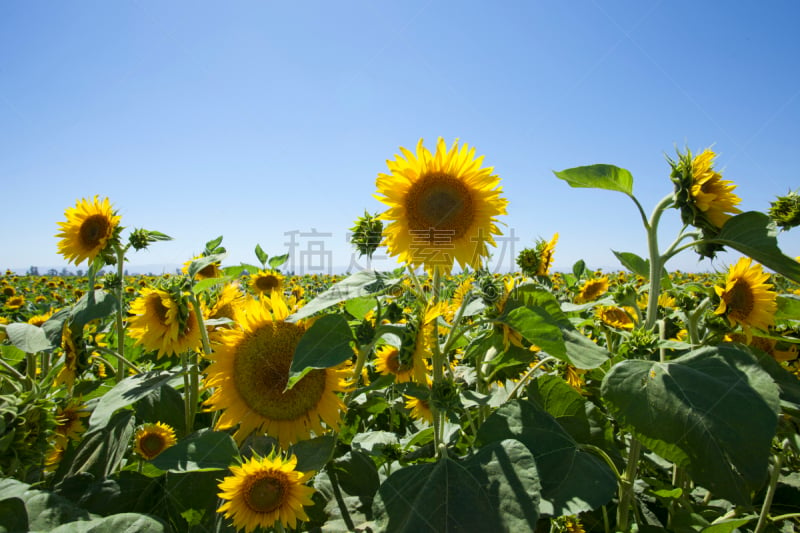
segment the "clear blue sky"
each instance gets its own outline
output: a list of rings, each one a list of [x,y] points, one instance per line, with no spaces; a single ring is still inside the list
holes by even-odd
[[[296,268],[309,271],[320,262],[300,263],[299,251],[324,249],[329,265],[348,266],[352,253],[346,231],[364,210],[378,211],[374,180],[401,146],[412,148],[421,136],[431,148],[438,137],[470,143],[500,177],[510,203],[504,229],[519,238],[513,252],[560,232],[554,267],[566,271],[581,257],[593,268],[618,268],[610,249],[645,254],[644,233],[633,203],[619,193],[570,188],[551,171],[593,163],[609,163],[628,168],[634,175],[634,192],[648,210],[672,188],[664,155],[686,145],[696,152],[713,144],[725,178],[735,181],[743,210],[765,210],[776,196],[800,187],[800,4],[793,0],[768,2],[672,1],[330,2],[86,1],[71,2],[7,0],[0,3],[0,268],[64,266],[54,235],[66,209],[81,197],[108,196],[128,226],[160,230],[176,239],[130,255],[130,265],[176,265],[199,253],[206,241],[221,234],[230,253],[226,265],[255,261],[256,243],[273,256],[287,251],[288,232],[327,233],[313,238],[296,234]],[[687,251],[667,267],[701,271],[727,268],[731,253],[710,263]],[[800,256],[800,229],[778,237],[784,253]],[[662,245],[670,243],[680,225],[677,211],[665,215]],[[502,270],[514,265],[509,248],[494,258]]]

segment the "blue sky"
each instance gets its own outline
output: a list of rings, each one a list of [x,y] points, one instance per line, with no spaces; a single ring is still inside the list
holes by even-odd
[[[592,268],[618,269],[612,250],[646,253],[644,235],[634,203],[619,193],[570,188],[551,171],[594,163],[611,163],[632,171],[635,194],[647,210],[672,189],[665,157],[686,146],[697,152],[712,144],[725,178],[736,182],[742,210],[765,210],[774,198],[800,186],[796,159],[800,149],[800,4],[793,1],[754,2],[690,1],[329,2],[85,1],[71,2],[10,0],[0,3],[0,228],[0,268],[66,265],[57,252],[57,224],[80,197],[109,196],[127,228],[156,229],[176,239],[130,255],[130,265],[176,265],[200,252],[205,242],[221,234],[230,254],[225,265],[256,261],[253,250],[258,243],[272,256],[285,252],[294,233],[296,270],[312,271],[349,265],[353,257],[346,231],[364,210],[379,211],[374,180],[401,146],[412,148],[420,137],[432,148],[438,136],[471,144],[500,177],[509,203],[504,230],[519,240],[496,250],[492,269],[514,268],[512,253],[559,232],[554,268],[567,271],[581,257]],[[725,269],[735,256],[725,253],[712,263],[686,251],[669,263],[667,268],[700,271]],[[662,245],[669,244],[680,227],[677,211],[664,215]],[[800,256],[800,230],[778,236],[786,255]],[[377,268],[393,266],[389,260],[377,260]]]

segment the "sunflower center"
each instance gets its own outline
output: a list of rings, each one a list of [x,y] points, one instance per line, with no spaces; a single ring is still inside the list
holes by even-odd
[[[748,317],[754,309],[754,298],[750,286],[747,281],[740,279],[735,282],[733,287],[728,293],[726,299],[730,311],[734,316],[744,318]]]
[[[303,416],[318,405],[326,386],[327,374],[325,369],[316,369],[309,372],[289,390],[284,390],[288,381],[290,367],[296,346],[305,331],[303,327],[296,324],[284,322],[276,322],[266,324],[247,335],[236,350],[234,368],[234,379],[237,390],[247,405],[264,417],[274,420],[295,420]]]
[[[263,473],[264,477],[259,478],[252,481],[245,494],[245,500],[248,507],[253,511],[259,513],[269,513],[280,507],[283,502],[286,489],[286,479],[284,479],[280,472],[271,471]]]
[[[139,443],[140,447],[145,454],[150,457],[153,457],[159,454],[165,448],[165,440],[160,434],[152,433],[148,433],[142,437]]]
[[[430,244],[439,245],[464,236],[472,225],[476,214],[470,189],[460,180],[448,174],[442,173],[432,173],[423,176],[412,185],[406,196],[405,205],[409,221],[409,226],[414,238],[426,241]]]
[[[264,275],[256,278],[255,285],[259,291],[266,292],[274,290],[280,288],[280,281],[277,276],[271,275]]]
[[[93,248],[101,244],[103,239],[107,237],[111,226],[110,222],[106,216],[101,214],[95,214],[86,218],[80,227],[80,239],[82,244],[87,248]]]
[[[157,319],[160,324],[166,324],[167,321],[168,309],[163,303],[161,297],[157,294],[153,294],[148,298],[147,304],[148,309]]]

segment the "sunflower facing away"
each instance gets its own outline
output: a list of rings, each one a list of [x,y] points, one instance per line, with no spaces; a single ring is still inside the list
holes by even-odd
[[[295,349],[306,330],[306,323],[285,322],[290,310],[281,295],[273,292],[267,303],[251,298],[245,300],[240,315],[240,327],[218,331],[219,346],[209,357],[214,361],[206,370],[203,386],[214,391],[206,403],[210,411],[222,410],[214,429],[227,429],[239,425],[233,437],[240,443],[253,431],[265,432],[279,440],[281,447],[309,438],[311,432],[321,435],[324,431],[321,421],[334,430],[339,427],[340,413],[345,407],[337,393],[347,391],[349,372],[343,366],[312,370],[290,389],[285,390]]]
[[[762,330],[767,330],[770,325],[774,324],[774,316],[777,310],[776,293],[771,290],[772,285],[768,284],[769,274],[764,272],[761,265],[757,263],[751,267],[752,259],[747,257],[743,257],[735,264],[730,267],[724,287],[715,286],[715,290],[720,299],[720,304],[714,313],[726,316],[731,326],[738,324],[742,326],[749,340],[751,327]]]
[[[297,527],[297,520],[305,521],[309,519],[303,507],[313,505],[311,497],[316,490],[304,484],[312,477],[313,472],[304,473],[296,470],[297,460],[294,456],[284,459],[280,456],[254,457],[239,466],[229,467],[233,475],[224,478],[218,486],[221,491],[218,496],[225,501],[216,511],[233,520],[233,526],[238,530],[244,529],[248,533],[259,528],[268,528],[278,522],[293,529]]]
[[[58,244],[58,250],[68,261],[73,262],[77,265],[87,259],[90,264],[98,254],[105,248],[117,229],[122,218],[116,215],[108,199],[104,198],[101,202],[96,195],[92,201],[85,199],[78,201],[75,207],[67,209],[65,213],[67,221],[58,223],[62,231],[56,235],[60,240]]]
[[[141,296],[131,303],[127,330],[130,337],[136,340],[136,344],[141,345],[147,350],[157,352],[158,357],[177,354],[200,348],[201,336],[196,316],[190,303],[183,301],[180,295],[168,290],[146,288],[141,291]]]
[[[379,174],[376,183],[380,196],[375,197],[389,207],[379,218],[390,222],[384,230],[384,244],[388,247],[389,254],[414,267],[422,265],[430,272],[436,267],[448,273],[456,260],[463,266],[469,265],[477,269],[488,255],[487,244],[495,245],[493,235],[500,235],[495,216],[506,214],[507,199],[500,197],[502,189],[492,167],[482,168],[483,156],[475,158],[475,150],[464,144],[460,149],[456,140],[448,152],[443,139],[439,137],[435,154],[431,154],[420,139],[415,154],[404,148],[400,148],[404,157],[398,155],[394,161],[386,161],[391,174]]]
[[[707,149],[692,160],[691,167],[693,182],[691,188],[691,196],[696,207],[705,214],[714,226],[721,228],[731,215],[742,212],[735,206],[742,200],[732,192],[736,187],[732,182],[723,180],[721,174],[715,171],[712,167],[716,154],[712,151]]]
[[[145,424],[136,431],[134,438],[134,452],[145,460],[152,460],[168,448],[176,444],[177,440],[173,428],[167,424],[159,422]]]
[[[609,284],[609,280],[607,276],[604,276],[600,278],[588,280],[581,286],[579,293],[576,298],[576,303],[586,303],[597,299],[608,291]]]

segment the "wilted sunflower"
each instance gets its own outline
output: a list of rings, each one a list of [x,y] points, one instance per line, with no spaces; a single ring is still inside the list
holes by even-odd
[[[280,294],[272,293],[269,306],[251,298],[244,301],[243,310],[239,316],[241,327],[221,330],[218,335],[219,347],[209,357],[214,361],[206,370],[204,386],[214,391],[206,403],[211,411],[222,410],[214,429],[227,429],[239,425],[233,437],[240,443],[253,431],[265,432],[278,439],[283,448],[294,442],[309,438],[311,432],[321,435],[324,431],[321,421],[334,430],[339,427],[340,413],[346,407],[336,393],[347,391],[349,372],[343,366],[312,370],[290,389],[285,391],[289,376],[289,371],[296,347],[306,330],[306,323],[285,322],[290,310]]]
[[[774,316],[777,310],[776,293],[770,289],[774,286],[767,283],[770,274],[763,272],[761,265],[757,263],[751,267],[752,259],[748,257],[741,257],[736,264],[730,267],[724,287],[715,286],[715,292],[720,298],[720,304],[714,313],[726,316],[731,326],[741,325],[749,340],[751,327],[762,330],[767,330],[769,326],[774,324]]]
[[[218,485],[221,492],[217,495],[225,501],[216,511],[233,520],[233,526],[238,530],[244,529],[248,533],[259,528],[268,528],[278,522],[295,530],[298,520],[305,521],[309,520],[303,507],[313,505],[311,497],[315,490],[304,483],[312,477],[313,472],[304,473],[296,470],[297,460],[294,456],[284,459],[279,456],[258,457],[254,456],[240,466],[229,467],[233,475],[224,478]]]
[[[608,291],[609,281],[607,275],[600,278],[588,280],[581,286],[579,293],[576,298],[576,303],[586,303],[597,299]]]
[[[253,275],[250,282],[250,289],[256,294],[265,294],[268,296],[274,291],[282,292],[284,277],[277,272],[262,270]]]
[[[130,337],[136,340],[136,344],[141,345],[147,350],[157,352],[158,357],[182,353],[188,351],[198,349],[201,343],[201,335],[196,317],[191,304],[183,298],[179,290],[170,290],[146,288],[141,291],[141,296],[131,303],[127,331]]]
[[[414,267],[422,265],[430,272],[436,267],[448,273],[456,260],[463,266],[469,265],[477,269],[488,255],[487,244],[495,245],[493,235],[500,235],[495,216],[506,214],[507,200],[500,196],[499,178],[492,174],[493,167],[481,168],[483,156],[475,158],[475,150],[464,144],[460,149],[456,140],[448,152],[443,138],[439,138],[435,155],[430,153],[420,138],[415,155],[405,148],[399,148],[405,157],[397,155],[395,161],[386,161],[391,174],[379,174],[376,183],[380,195],[375,197],[390,207],[379,217],[390,222],[384,230],[384,243],[388,249],[389,254]]]
[[[54,236],[61,238],[58,244],[58,251],[69,261],[77,265],[87,259],[90,264],[106,247],[110,239],[114,237],[122,217],[116,215],[108,199],[98,200],[98,195],[91,201],[85,199],[79,200],[74,208],[68,208],[65,212],[67,221],[58,223],[62,231]]]
[[[136,432],[134,436],[134,452],[145,460],[151,460],[160,455],[163,451],[177,443],[175,433],[173,428],[167,424],[160,422],[143,424]]]

